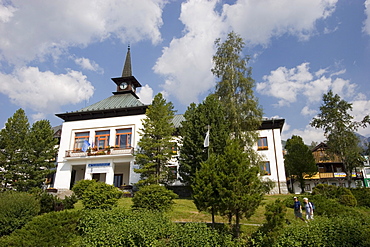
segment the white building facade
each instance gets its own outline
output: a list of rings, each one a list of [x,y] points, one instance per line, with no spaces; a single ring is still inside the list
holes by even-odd
[[[122,77],[112,79],[117,86],[117,91],[111,96],[106,99],[77,111],[64,113],[56,115],[65,121],[62,126],[61,138],[57,160],[57,169],[54,182],[54,187],[59,190],[70,190],[77,181],[84,179],[95,179],[119,187],[132,186],[139,181],[140,175],[133,171],[139,166],[135,163],[134,151],[140,138],[139,131],[142,127],[142,120],[145,116],[145,112],[148,106],[140,102],[135,90],[142,85],[131,74],[130,50],[128,50]],[[260,138],[256,146],[264,161],[261,167],[265,170],[264,177],[273,180],[276,185],[271,193],[288,193],[286,183],[281,136],[284,119],[264,119],[259,131]],[[178,165],[177,160],[173,159],[170,165],[174,172],[174,176],[178,177]],[[179,127],[183,119],[183,115],[176,115],[173,122],[175,127]],[[181,185],[178,179],[173,185]]]

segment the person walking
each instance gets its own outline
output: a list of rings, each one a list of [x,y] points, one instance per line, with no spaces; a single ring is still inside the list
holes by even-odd
[[[308,198],[305,198],[303,199],[305,204],[306,219],[309,220],[313,220],[313,207],[311,202],[309,202]]]
[[[303,221],[305,221],[302,216],[302,206],[300,202],[297,197],[294,197],[294,213],[295,217],[301,219]]]

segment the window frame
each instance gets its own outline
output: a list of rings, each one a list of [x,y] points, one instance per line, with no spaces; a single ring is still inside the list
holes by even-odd
[[[263,176],[270,176],[271,174],[271,166],[270,161],[262,161],[260,165],[260,167],[261,171],[265,171],[266,174],[261,175]]]
[[[73,150],[77,151],[82,150],[83,145],[85,140],[89,141],[90,136],[90,132],[89,131],[85,131],[83,132],[75,132],[74,142],[73,146]],[[88,135],[83,135],[79,136],[79,134],[86,134]]]
[[[260,150],[268,150],[268,138],[266,137],[259,137],[259,139],[257,141],[257,149]]]
[[[96,130],[95,132],[95,136],[94,140],[95,140],[94,146],[95,146],[97,150],[103,150],[107,147],[109,146],[110,136],[110,130]],[[102,146],[100,146],[100,141],[104,141],[104,145]],[[103,134],[99,134],[99,132],[107,132]]]
[[[132,148],[132,128],[122,128],[120,129],[116,129],[115,146],[116,147],[127,149]],[[121,146],[121,138],[125,138],[126,140],[126,146]],[[127,130],[129,130],[129,132],[124,132],[120,133],[118,132],[122,130],[122,131]],[[125,136],[126,134],[126,137],[122,137]]]

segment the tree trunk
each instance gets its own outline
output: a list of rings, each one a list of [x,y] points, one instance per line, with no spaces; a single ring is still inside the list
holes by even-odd
[[[214,208],[213,206],[211,210],[212,216],[212,227],[214,230],[215,226],[215,215]]]
[[[236,216],[235,226],[234,235],[234,236],[236,239],[239,238],[240,232],[240,215],[238,211],[235,216]]]

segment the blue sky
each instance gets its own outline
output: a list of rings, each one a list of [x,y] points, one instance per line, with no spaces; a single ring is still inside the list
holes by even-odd
[[[218,38],[224,39],[231,30],[241,35],[246,44],[243,54],[251,57],[250,64],[256,84],[255,93],[266,117],[285,118],[286,122],[282,134],[284,140],[299,134],[308,145],[313,141],[324,141],[322,131],[309,127],[309,123],[318,112],[323,94],[331,89],[353,105],[352,115],[358,120],[370,112],[370,1],[352,0],[239,0],[235,1],[197,0],[180,1],[162,0],[107,0],[103,1],[83,0],[28,1],[16,0],[0,0],[0,127],[21,107],[25,110],[30,122],[47,118],[53,126],[63,123],[54,114],[80,109],[110,96],[117,89],[111,78],[120,77],[128,45],[130,44],[133,74],[143,86],[137,93],[145,104],[149,104],[156,93],[162,92],[169,101],[173,102],[178,113],[184,113],[191,102],[199,103],[214,89],[215,79],[211,73],[212,57],[215,52],[214,41]],[[370,137],[370,127],[358,131],[365,136]]]

